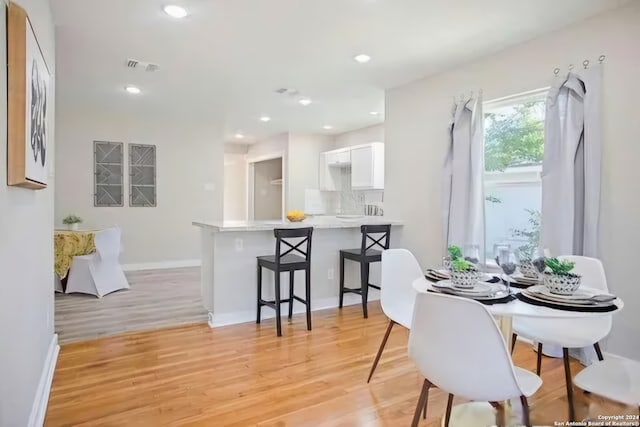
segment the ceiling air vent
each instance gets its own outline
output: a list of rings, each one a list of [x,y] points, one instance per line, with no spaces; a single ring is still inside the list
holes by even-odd
[[[287,88],[280,88],[278,89],[277,89],[273,92],[283,95],[296,96],[300,93],[295,89]]]
[[[135,69],[141,69],[147,72],[154,72],[158,70],[160,65],[156,64],[147,62],[140,61],[135,59],[128,59],[126,65],[128,68]]]

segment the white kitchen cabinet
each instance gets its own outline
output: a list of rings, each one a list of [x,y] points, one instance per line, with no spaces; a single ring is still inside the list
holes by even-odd
[[[384,143],[372,143],[351,148],[351,187],[355,190],[380,190],[384,189]]]

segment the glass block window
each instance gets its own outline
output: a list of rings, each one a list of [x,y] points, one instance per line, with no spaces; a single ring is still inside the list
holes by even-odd
[[[123,143],[118,142],[94,141],[94,207],[123,206],[123,165],[124,147]]]
[[[156,145],[129,144],[129,202],[131,207],[156,207]]]

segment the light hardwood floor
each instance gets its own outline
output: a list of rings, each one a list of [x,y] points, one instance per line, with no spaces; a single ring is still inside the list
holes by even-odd
[[[127,275],[131,288],[109,294],[100,299],[95,296],[77,293],[69,294],[56,293],[55,304],[55,329],[61,343],[69,342],[119,334],[124,332],[148,330],[193,323],[207,322],[207,313],[202,304],[200,293],[200,268],[180,268],[174,269],[128,272]]]
[[[277,338],[273,319],[266,320],[260,325],[251,323],[211,329],[206,325],[194,325],[112,337],[63,345],[55,373],[45,426],[187,426],[409,426],[423,379],[406,355],[408,333],[400,327],[394,328],[372,383],[366,384],[366,377],[388,321],[377,304],[371,303],[369,319],[363,319],[359,306],[313,312],[313,331],[306,332],[304,315],[294,317],[292,324],[283,323],[283,338]],[[567,411],[562,360],[544,358],[543,363],[543,386],[530,401],[532,422],[536,425],[553,425],[553,421],[565,421]],[[576,391],[576,410],[579,417],[609,414],[637,413],[635,408],[629,408]],[[446,394],[436,389],[430,394],[428,419],[420,423],[424,426],[438,427],[446,404]],[[516,365],[535,370],[535,354],[529,346],[519,343],[514,356]],[[572,366],[574,374],[581,369],[575,361]]]

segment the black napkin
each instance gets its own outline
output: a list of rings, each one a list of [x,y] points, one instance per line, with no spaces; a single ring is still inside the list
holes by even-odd
[[[444,292],[439,292],[435,290],[429,289],[427,292],[444,294],[448,295],[457,296],[464,298],[472,299],[486,305],[502,304],[507,303],[512,301],[517,298],[514,294],[510,294],[502,298],[496,299],[487,300],[483,299],[477,299],[465,296],[459,295],[454,295]]]

